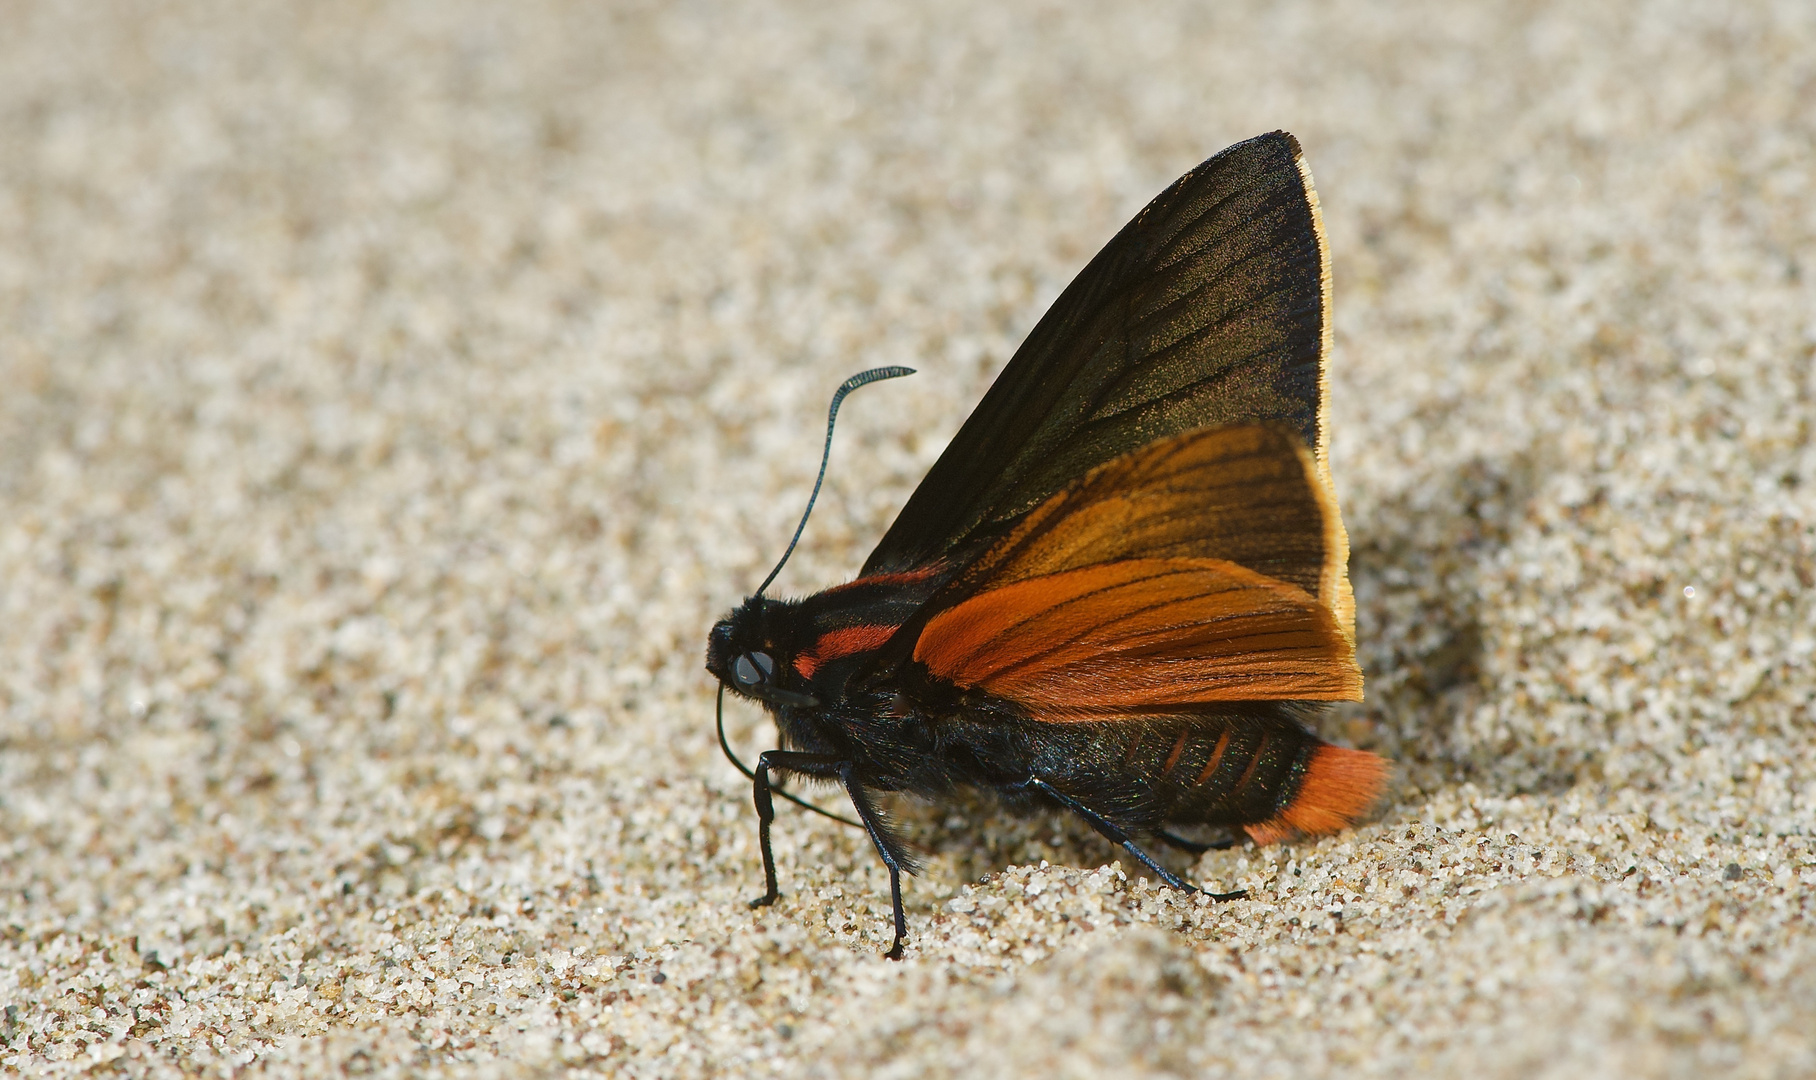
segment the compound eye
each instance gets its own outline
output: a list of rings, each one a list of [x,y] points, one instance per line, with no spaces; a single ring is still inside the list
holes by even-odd
[[[749,689],[767,681],[774,670],[774,661],[765,652],[753,652],[739,656],[733,664],[732,675],[740,688]]]

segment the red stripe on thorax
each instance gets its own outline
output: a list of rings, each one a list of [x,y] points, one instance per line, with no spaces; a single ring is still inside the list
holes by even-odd
[[[927,566],[906,571],[883,573],[860,577],[849,582],[826,589],[823,593],[833,593],[862,586],[879,585],[908,585],[925,581],[937,575],[943,568],[941,564],[936,563]]]
[[[899,628],[895,625],[868,624],[843,628],[825,633],[812,646],[794,660],[795,670],[804,678],[810,678],[820,665],[828,661],[876,649],[887,643]]]

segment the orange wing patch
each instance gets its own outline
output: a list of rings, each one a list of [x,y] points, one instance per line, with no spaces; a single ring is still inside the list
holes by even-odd
[[[1016,701],[1048,720],[1090,720],[1170,706],[1253,700],[1359,700],[1362,681],[1350,641],[1331,610],[1305,590],[1224,560],[1196,558],[1125,559],[1024,579],[979,594],[930,619],[917,641],[914,656],[936,675]]]
[[[1156,442],[1106,463],[1032,510],[1013,530],[967,569],[964,576],[988,591],[1033,578],[1126,559],[1206,559],[1226,561],[1300,588],[1331,612],[1342,635],[1353,642],[1353,601],[1347,576],[1348,543],[1327,471],[1294,433],[1277,425],[1251,424],[1199,430]]]

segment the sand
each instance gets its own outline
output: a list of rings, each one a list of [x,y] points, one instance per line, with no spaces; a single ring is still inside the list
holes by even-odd
[[[1205,1076],[1812,1076],[1816,1059],[1816,9],[1805,3],[475,4],[8,3],[0,57],[0,1071],[16,1075]],[[1174,176],[1230,142],[1280,127],[1301,138],[1321,190],[1336,273],[1333,469],[1351,535],[1367,700],[1328,717],[1326,736],[1396,760],[1394,793],[1377,821],[1320,841],[1168,859],[1182,874],[1251,899],[1218,905],[1158,888],[1085,827],[1057,816],[1015,822],[981,801],[896,807],[929,862],[909,888],[909,958],[887,963],[886,877],[859,833],[786,807],[777,822],[784,902],[752,913],[761,885],[748,787],[715,750],[703,637],[780,553],[813,478],[825,399],[847,373],[890,362],[922,371],[850,399],[821,505],[779,589],[803,593],[847,578],[1028,328],[1094,250]],[[735,708],[731,735],[750,754],[774,737],[758,712]]]

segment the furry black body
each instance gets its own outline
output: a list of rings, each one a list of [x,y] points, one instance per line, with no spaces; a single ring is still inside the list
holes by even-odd
[[[1170,827],[1235,826],[1265,818],[1294,793],[1293,776],[1318,741],[1303,725],[1324,707],[1311,703],[1262,701],[1104,722],[1050,722],[1033,718],[1013,702],[939,679],[910,658],[885,676],[869,671],[874,656],[865,652],[825,662],[809,677],[800,676],[793,663],[827,635],[854,626],[897,625],[934,590],[864,588],[861,582],[796,601],[753,597],[713,628],[706,667],[735,693],[763,704],[775,720],[783,749],[848,762],[866,789],[937,799],[959,787],[992,792],[1012,811],[1032,812],[1054,806],[1056,800],[1029,787],[1031,777],[1089,806],[1125,832],[1154,834]],[[760,652],[775,660],[774,680],[762,687],[740,688],[730,669],[737,656]],[[1217,773],[1199,779],[1226,733],[1225,749]],[[778,702],[773,691],[812,697],[814,705]]]
[[[897,936],[888,954],[899,959],[906,931],[899,875],[917,870],[917,861],[868,793],[901,792],[935,801],[961,787],[994,794],[1008,811],[1024,814],[1054,808],[1072,810],[1176,889],[1196,891],[1138,847],[1133,837],[1147,833],[1184,850],[1201,852],[1213,846],[1175,837],[1169,827],[1234,826],[1267,818],[1295,794],[1303,768],[1320,741],[1301,725],[1319,706],[1308,703],[1261,701],[1106,722],[1053,722],[1036,719],[1012,702],[939,679],[911,658],[880,676],[869,651],[829,659],[802,676],[797,661],[843,629],[897,625],[938,589],[938,578],[911,587],[870,585],[861,580],[796,602],[753,596],[711,630],[706,667],[733,692],[762,704],[775,720],[783,748],[763,754],[754,777],[767,889],[752,906],[772,904],[779,895],[769,834],[773,814],[768,773],[773,770],[838,781],[845,789],[890,873]],[[737,676],[737,659],[760,655],[771,661],[768,678],[747,686]]]

